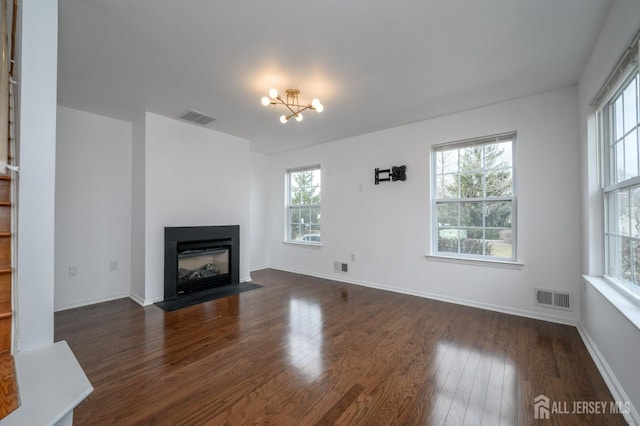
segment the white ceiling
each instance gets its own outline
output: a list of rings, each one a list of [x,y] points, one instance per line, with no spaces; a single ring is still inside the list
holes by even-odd
[[[576,83],[609,10],[612,0],[400,0],[383,2],[371,0],[300,0],[296,2],[280,0],[60,0],[58,95],[60,105],[129,121],[148,111],[174,118],[191,108],[218,119],[206,127],[251,140],[253,151],[272,153],[362,134]],[[259,103],[270,87],[299,89],[301,103],[318,96],[326,108],[323,113],[307,112],[303,121],[280,124],[281,107],[264,107]]]

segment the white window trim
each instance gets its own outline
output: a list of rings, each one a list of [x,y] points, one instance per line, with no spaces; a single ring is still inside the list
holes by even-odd
[[[518,260],[517,241],[517,185],[515,161],[516,157],[516,147],[517,131],[513,131],[498,134],[432,145],[430,152],[430,178],[431,182],[430,189],[431,229],[430,253],[426,255],[428,260],[484,266],[491,266],[512,269],[520,269],[525,265]],[[457,253],[438,252],[437,247],[438,225],[436,219],[436,181],[435,177],[436,163],[436,153],[440,151],[458,147],[464,147],[489,144],[507,140],[512,140],[512,161],[511,165],[512,181],[512,195],[507,197],[492,197],[490,201],[510,200],[512,204],[512,249],[513,257],[509,259],[489,256]],[[464,200],[458,198],[447,200],[453,202]],[[486,201],[487,197],[481,197],[478,201]]]
[[[291,173],[314,170],[318,169],[322,175],[322,168],[320,163],[312,165],[292,168],[286,170],[285,175],[285,203],[284,226],[284,236],[283,243],[295,246],[320,247],[322,246],[322,241],[303,241],[290,239],[289,230],[291,206],[289,203],[290,199],[291,177]],[[322,210],[322,182],[321,185],[321,204],[306,204],[305,207],[318,207]]]

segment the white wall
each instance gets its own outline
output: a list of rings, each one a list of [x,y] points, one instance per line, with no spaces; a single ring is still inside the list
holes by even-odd
[[[63,309],[128,296],[130,291],[131,217],[131,152],[132,124],[126,122],[63,107],[58,107],[56,161],[55,309]],[[69,276],[69,267],[77,268],[77,276]],[[111,262],[117,262],[117,270],[111,271]]]
[[[633,37],[640,28],[640,2],[633,0],[615,0],[579,83],[579,121],[580,139],[582,214],[582,273],[594,276],[603,274],[603,214],[602,199],[598,182],[599,165],[597,155],[598,148],[595,127],[595,114],[591,102]],[[595,360],[616,399],[629,400],[635,405],[633,422],[640,423],[637,411],[640,406],[640,377],[637,366],[637,355],[640,351],[640,330],[623,315],[619,307],[614,306],[609,300],[617,296],[609,286],[595,286],[587,282],[581,300],[581,313],[579,328],[589,349],[596,355]],[[632,314],[637,312],[637,306],[631,306]]]
[[[131,201],[132,216],[131,219],[131,281],[130,296],[140,304],[144,304],[145,294],[145,146],[146,142],[145,133],[145,115],[141,114],[133,123],[132,128],[132,178]]]
[[[378,132],[275,155],[270,158],[268,181],[270,234],[267,238],[271,267],[315,275],[535,317],[575,324],[577,313],[535,307],[533,301],[534,286],[579,292],[580,275],[579,194],[579,174],[576,87],[571,87]],[[516,150],[518,245],[518,258],[525,266],[518,270],[438,262],[425,259],[430,247],[429,170],[430,145],[517,130]],[[322,168],[322,247],[303,247],[284,243],[284,175],[287,168],[319,163]],[[407,164],[407,181],[373,185],[374,167],[384,168]],[[351,263],[348,275],[332,272],[335,260]],[[356,254],[356,262],[349,262],[350,253]]]
[[[164,285],[164,226],[189,226],[240,225],[240,280],[250,279],[250,206],[251,160],[248,140],[229,135],[154,114],[146,112],[145,125],[145,287],[144,304],[153,303],[163,299]]]
[[[15,350],[22,351],[41,348],[53,343],[54,265],[55,155],[56,121],[57,69],[58,2],[49,0],[31,0],[21,2],[18,9],[21,16],[21,31],[19,35],[18,68],[19,96],[20,102],[17,106],[18,132],[18,156],[20,171],[18,178],[18,190],[17,269],[15,275]]]
[[[251,153],[251,185],[250,220],[251,238],[249,242],[250,246],[250,266],[251,270],[263,269],[269,266],[269,259],[266,244],[267,231],[269,228],[267,220],[267,209],[268,201],[264,176],[266,176],[268,168],[269,157],[263,154],[257,153]]]

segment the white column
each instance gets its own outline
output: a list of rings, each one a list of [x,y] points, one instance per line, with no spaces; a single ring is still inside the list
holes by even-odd
[[[18,181],[17,266],[15,292],[15,350],[22,351],[40,348],[53,343],[54,269],[54,240],[56,124],[57,70],[58,0],[24,0],[18,5],[21,16],[21,27],[18,32],[17,79],[19,83],[19,103],[17,112],[18,160],[20,170]]]

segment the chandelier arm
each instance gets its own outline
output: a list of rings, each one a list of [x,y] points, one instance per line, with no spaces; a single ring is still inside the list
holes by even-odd
[[[314,109],[311,105],[310,103],[309,105],[305,106],[304,107],[300,109],[300,105],[298,105],[298,113],[302,112],[308,109]]]
[[[297,112],[292,109],[291,106],[292,105],[296,106],[294,104],[290,104],[286,102],[279,96],[276,99],[281,102],[281,104],[285,106],[291,111],[292,115],[288,117],[290,117],[298,113],[299,111],[300,113],[299,109]]]
[[[294,115],[298,113],[299,112],[301,111],[294,111],[294,109],[292,109],[290,105],[285,103],[285,105],[292,113],[292,115]]]

